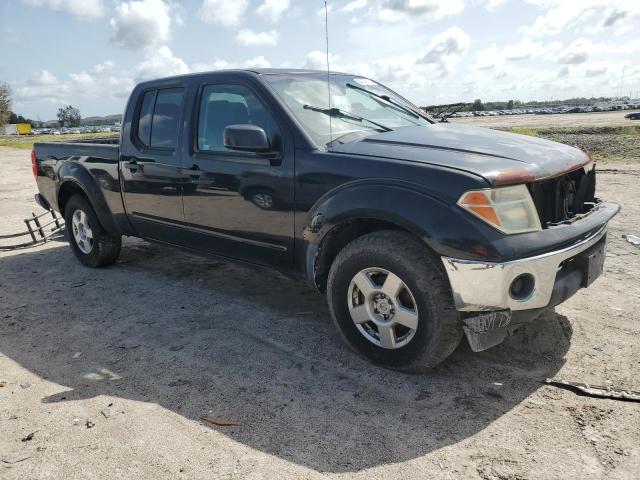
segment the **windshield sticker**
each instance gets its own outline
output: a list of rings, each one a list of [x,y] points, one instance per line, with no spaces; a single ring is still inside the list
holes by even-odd
[[[353,81],[363,86],[376,86],[377,84],[371,80],[366,78],[354,78]]]

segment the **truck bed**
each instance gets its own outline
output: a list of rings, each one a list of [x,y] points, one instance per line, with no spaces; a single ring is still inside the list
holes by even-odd
[[[97,137],[97,138],[66,141],[44,142],[34,143],[34,149],[39,159],[53,158],[59,160],[66,159],[72,157],[95,157],[110,160],[118,161],[120,137]]]

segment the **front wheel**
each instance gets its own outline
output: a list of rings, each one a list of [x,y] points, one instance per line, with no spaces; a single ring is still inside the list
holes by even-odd
[[[419,240],[407,233],[398,231],[381,231],[362,236],[347,245],[338,255],[331,267],[327,287],[327,295],[333,319],[348,344],[359,353],[374,362],[390,368],[411,372],[422,372],[437,365],[453,352],[460,342],[463,334],[459,316],[454,306],[451,291],[445,275],[433,255]]]
[[[109,265],[115,262],[119,255],[121,248],[121,236],[110,236],[102,227],[93,209],[85,197],[81,195],[73,195],[65,207],[65,224],[70,245],[75,255],[82,264],[95,268]]]

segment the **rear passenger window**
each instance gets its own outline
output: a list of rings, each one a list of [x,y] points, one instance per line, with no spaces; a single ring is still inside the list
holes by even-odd
[[[141,106],[137,132],[138,138],[144,145],[153,148],[175,148],[177,144],[177,140],[179,128],[179,120],[182,108],[183,96],[184,88],[172,88],[148,92],[144,95]]]
[[[141,107],[137,135],[140,141],[145,145],[149,146],[151,137],[151,120],[152,118],[156,95],[156,91],[151,91],[144,94]]]

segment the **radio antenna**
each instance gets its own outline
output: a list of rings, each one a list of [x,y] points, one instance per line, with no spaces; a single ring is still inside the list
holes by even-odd
[[[331,98],[330,75],[329,48],[328,20],[328,13],[327,0],[324,1],[325,17],[325,28],[326,50],[327,79],[328,99],[328,106],[331,110]],[[332,118],[329,114],[329,128],[330,144],[333,140],[332,137]]]

